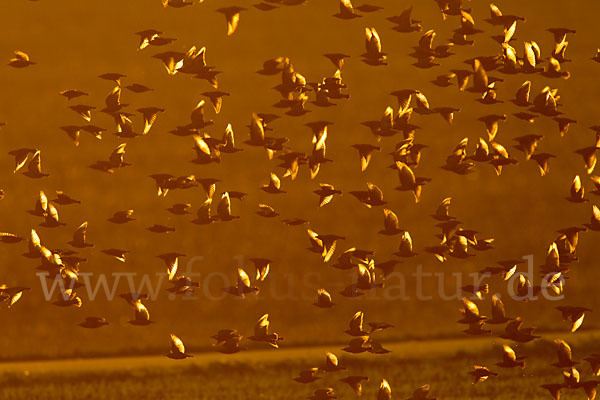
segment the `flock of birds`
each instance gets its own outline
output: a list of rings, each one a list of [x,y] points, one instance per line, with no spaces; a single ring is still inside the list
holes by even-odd
[[[210,136],[205,130],[215,122],[206,116],[209,102],[216,117],[229,93],[218,90],[218,71],[206,61],[206,48],[191,47],[187,52],[165,51],[152,56],[161,61],[169,75],[186,74],[207,81],[214,89],[201,94],[205,97],[192,109],[189,122],[171,130],[172,135],[192,137],[198,165],[213,164],[238,152],[262,149],[282,172],[267,171],[268,182],[259,189],[272,195],[283,194],[305,167],[313,180],[331,159],[326,156],[329,121],[316,121],[306,124],[312,130],[312,154],[292,150],[286,137],[274,136],[269,125],[281,115],[252,113],[246,147],[237,147],[232,125],[228,123],[221,138]],[[499,31],[495,53],[469,59],[470,69],[448,71],[432,80],[438,87],[458,86],[458,90],[476,94],[480,103],[490,105],[498,103],[496,88],[504,81],[487,73],[522,74],[528,78],[516,91],[512,103],[524,110],[515,116],[532,123],[536,117],[554,119],[562,137],[576,121],[565,116],[558,89],[547,86],[530,95],[536,77],[569,79],[571,75],[561,67],[570,61],[567,57],[568,37],[576,31],[564,28],[547,29],[554,37],[554,47],[543,53],[536,41],[524,41],[522,57],[516,47],[515,31],[525,18],[503,13],[492,3],[487,21]],[[358,153],[361,171],[366,171],[375,152],[383,152],[382,138],[402,136],[390,152],[399,181],[397,190],[409,192],[417,203],[430,179],[416,175],[425,145],[417,142],[418,126],[411,123],[413,112],[422,116],[439,115],[450,124],[460,109],[453,107],[434,107],[420,90],[405,89],[392,92],[399,104],[387,107],[380,119],[363,123],[376,138],[376,144],[359,143],[352,146]],[[335,67],[335,74],[312,83],[295,70],[289,57],[268,59],[259,74],[280,76],[278,107],[289,117],[305,115],[308,101],[316,107],[331,107],[350,98],[350,90],[344,82],[342,74],[348,54],[332,53],[325,55]],[[523,260],[503,260],[479,272],[487,277],[498,276],[506,282],[517,273],[516,294],[525,302],[544,290],[562,294],[571,264],[577,262],[576,249],[581,231],[600,231],[600,209],[593,205],[589,224],[564,228],[549,246],[545,263],[539,267],[544,282],[538,287],[517,271]],[[373,251],[347,248],[332,265],[341,270],[356,270],[356,280],[339,294],[344,297],[357,297],[382,286],[400,259],[416,256],[410,233],[401,227],[397,215],[390,208],[383,208],[383,226],[379,234],[399,237],[398,259],[376,264]],[[164,108],[150,107],[136,109],[143,122],[139,126],[120,99],[124,89],[136,94],[153,90],[139,83],[122,86],[123,74],[109,72],[99,77],[114,84],[101,111],[114,119],[116,135],[124,140],[106,159],[97,161],[89,167],[112,175],[130,165],[126,160],[127,139],[148,135]],[[31,229],[26,257],[40,260],[49,280],[61,280],[63,289],[53,304],[62,307],[83,307],[83,300],[78,296],[80,264],[86,261],[77,251],[91,246],[86,237],[88,222],[83,222],[74,232],[70,250],[50,250],[35,229]],[[452,56],[453,47],[473,45],[475,34],[483,32],[461,0],[435,0],[446,23],[460,22],[446,44],[434,45],[437,32],[430,30],[422,33],[412,55],[415,67],[427,69]],[[492,334],[486,325],[506,325],[499,337],[523,344],[540,338],[517,317],[507,317],[499,295],[491,295],[491,318],[480,313],[478,304],[490,291],[488,284],[464,286],[462,317],[458,322],[469,327],[463,331],[470,335]],[[471,173],[480,164],[491,164],[497,173],[518,162],[498,140],[499,124],[507,119],[507,114],[489,114],[478,119],[485,124],[487,136],[479,139],[474,152],[468,152],[469,140],[463,138],[447,157],[443,169],[462,175]],[[233,200],[243,201],[247,194],[230,190],[216,195],[219,179],[153,174],[158,196],[164,197],[171,191],[201,186],[207,196],[197,210],[195,224],[209,224],[237,219]],[[495,239],[477,237],[478,232],[465,228],[450,212],[451,198],[444,198],[432,216],[440,229],[440,244],[423,249],[443,263],[448,257],[465,258],[492,248]],[[556,339],[558,360],[554,365],[562,370],[563,382],[541,385],[557,400],[563,390],[584,390],[588,399],[594,399],[599,380],[581,378],[567,341]],[[384,322],[363,323],[364,314],[359,310],[351,319],[346,334],[352,337],[343,352],[383,354],[390,352],[373,338],[377,332],[394,327]],[[80,201],[59,190],[51,200],[42,189],[30,213],[41,218],[40,226],[52,228],[63,226],[58,209]],[[260,295],[260,284],[268,278],[271,260],[254,257],[254,275],[239,267],[234,285],[223,290],[234,296]],[[81,103],[69,106],[85,123],[60,127],[77,147],[87,132],[99,140],[108,129],[95,125],[96,107]],[[40,148],[19,148],[9,152],[15,161],[14,173],[21,172],[28,178],[39,179],[50,176],[42,167]],[[542,176],[549,173],[550,160],[557,155],[536,151],[542,135],[530,134],[515,138],[515,148],[523,153],[525,160],[534,160]],[[160,254],[165,263],[172,293],[179,296],[193,291],[201,284],[178,272],[180,253]],[[374,27],[366,27],[363,63],[383,68],[389,64],[383,41]],[[341,236],[307,230],[310,249],[327,263],[332,259]],[[327,353],[323,366],[302,370],[294,380],[305,385],[319,380],[321,375],[347,370],[333,353]],[[595,137],[588,147],[577,150],[595,187],[594,194],[600,194],[600,177],[593,175],[600,142],[600,127],[592,126]],[[152,324],[144,293],[125,293],[120,295],[133,309],[132,325],[145,326]],[[236,329],[222,329],[212,337],[218,350],[228,355],[247,349],[241,345],[243,337]],[[262,315],[249,339],[277,349],[282,338],[270,329],[269,314]],[[349,192],[368,209],[386,206],[382,189],[370,182],[365,189]],[[353,6],[350,0],[340,0],[336,19],[355,19],[363,13],[382,12],[382,7],[369,5]],[[422,22],[412,18],[410,7],[400,15],[387,18],[398,32],[423,32]],[[163,32],[151,29],[139,32],[139,50],[168,45],[177,39],[163,36]],[[577,306],[557,306],[574,333],[582,324],[588,308]],[[505,343],[499,368],[526,368],[525,356],[517,355],[512,347]],[[0,286],[0,298],[9,308],[15,306],[29,288],[4,286]],[[320,208],[330,204],[342,191],[325,182],[314,191]],[[227,36],[236,33],[243,7],[229,7],[216,10],[226,16]],[[576,203],[588,202],[580,176],[574,177],[567,200]],[[262,11],[305,3],[309,0],[264,0],[253,7]],[[183,341],[173,333],[168,357],[176,360],[188,358]],[[36,65],[25,52],[16,50],[8,65],[17,69]],[[485,366],[476,364],[470,373],[477,384],[499,374]],[[332,295],[324,288],[318,290],[314,307],[333,308]],[[116,211],[108,221],[116,225],[133,221],[133,210]],[[365,376],[350,375],[342,378],[360,397]],[[109,325],[106,318],[89,316],[79,326],[92,329]],[[600,376],[600,353],[586,357],[591,375]],[[314,390],[313,400],[337,399],[333,387]],[[89,94],[75,88],[59,92],[71,103]],[[192,204],[174,204],[168,211],[175,215],[191,215]],[[258,204],[257,214],[270,219],[280,214],[268,204]],[[161,0],[165,7],[181,8],[194,5],[194,0]],[[101,252],[125,263],[128,250],[112,248]],[[0,243],[19,243],[25,239],[15,233],[0,233]],[[377,399],[391,399],[391,386],[382,378]],[[411,400],[428,400],[429,384],[416,389]],[[173,227],[154,225],[146,229],[156,233],[172,233]],[[283,219],[288,226],[301,226],[310,222],[299,218]],[[600,51],[590,59],[600,63]],[[0,191],[0,199],[13,194]]]

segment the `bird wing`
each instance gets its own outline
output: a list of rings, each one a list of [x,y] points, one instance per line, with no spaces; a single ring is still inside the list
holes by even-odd
[[[264,142],[264,126],[263,121],[257,114],[253,114],[250,126],[250,137],[251,141],[260,142]]]
[[[141,300],[137,300],[135,303],[135,320],[138,321],[149,321],[150,319],[149,311],[148,310],[144,304],[142,304]]]
[[[491,3],[490,3],[489,7],[490,7],[491,16],[492,18],[496,17],[500,17],[502,16],[502,12],[501,11],[495,4]]]
[[[371,33],[372,35],[371,42],[378,53],[381,53],[382,47],[380,38],[375,28],[371,28]]]
[[[473,18],[472,15],[463,9],[461,9],[461,24],[463,29],[466,30],[472,30],[474,27],[475,23]]]
[[[225,141],[226,146],[234,147],[235,143],[233,130],[231,124],[228,124],[225,131],[223,138],[224,143]]]
[[[226,218],[231,216],[231,206],[229,194],[230,193],[226,192],[222,194],[221,199],[217,207],[217,214],[222,218]]]
[[[503,345],[503,349],[504,355],[505,360],[516,361],[516,355],[514,351],[511,347],[507,345]]]
[[[369,195],[369,199],[377,201],[383,201],[383,193],[380,188],[379,188],[374,184],[368,181],[367,186]]]
[[[449,207],[451,204],[451,196],[447,198],[443,199],[436,211],[436,216],[441,217],[447,217],[449,214]]]
[[[126,143],[122,143],[115,149],[114,149],[109,158],[109,162],[114,166],[119,166],[123,163],[123,159],[125,154]]]
[[[38,204],[35,206],[39,206],[41,212],[46,212],[48,208],[48,199],[44,191],[40,191],[39,196]]]
[[[14,53],[17,59],[24,61],[29,61],[29,57],[27,53],[23,52],[24,51],[15,50]]]
[[[211,152],[210,148],[203,137],[201,135],[195,134],[194,133],[193,137],[195,144],[195,149],[198,153],[199,157],[202,153],[206,156],[210,156],[210,152]]]
[[[573,181],[571,188],[571,195],[574,196],[579,193],[582,189],[581,181],[579,175],[576,175]]]
[[[535,51],[534,51],[533,47],[532,42],[524,42],[525,53],[526,59],[530,66],[534,68],[536,67],[537,60]]]
[[[433,40],[435,39],[436,34],[434,30],[429,30],[419,38],[418,47],[424,50],[428,50],[432,49]],[[407,10],[400,15],[400,18],[404,18],[403,23],[409,25],[411,24],[410,18],[410,14],[412,10],[412,6],[411,8]]]
[[[340,13],[348,12],[350,13],[354,13],[354,9],[352,4],[350,0],[340,0],[339,4],[340,8]]]
[[[358,272],[358,286],[363,287],[369,287],[371,284],[371,275],[368,269],[364,265],[360,264],[357,266],[359,267]],[[361,323],[361,327],[360,327],[362,330],[362,320]]]
[[[325,153],[327,135],[327,127],[325,126],[316,144],[315,143],[314,151],[322,151],[322,154],[324,157]]]
[[[327,352],[326,355],[326,365],[334,366],[334,367],[338,366],[338,359],[335,354],[331,353],[332,352]]]
[[[467,298],[463,298],[463,302],[465,314],[468,316],[479,317],[479,310],[476,304],[472,301]]]
[[[377,399],[380,400],[387,400],[391,399],[391,388],[387,380],[383,379],[380,385],[379,391]]]
[[[15,154],[15,167],[13,171],[15,173],[19,171],[26,164],[28,157],[29,152],[25,152],[27,153],[19,154]]]
[[[350,330],[362,331],[364,314],[362,311],[357,311],[354,315],[351,320],[349,326],[350,326]]]
[[[557,355],[560,363],[563,364],[570,364],[572,359],[572,352],[570,347],[565,341],[561,339],[558,339],[554,341],[557,345]]]
[[[107,96],[105,99],[105,104],[108,109],[114,109],[119,107],[120,105],[120,101],[122,89],[119,85],[116,85]]]
[[[171,334],[170,333],[171,345],[171,352],[174,353],[179,353],[184,354],[185,352],[185,347],[181,339],[176,336],[177,335]]]
[[[561,68],[560,63],[556,58],[552,57],[550,57],[548,67],[550,71],[555,72],[560,72]]]
[[[200,125],[200,126],[204,125],[205,121],[204,120],[204,109],[205,101],[201,100],[194,108],[192,112],[190,117],[191,119],[192,125]]]
[[[267,336],[268,334],[268,330],[270,323],[268,319],[269,318],[269,314],[264,314],[258,321],[254,328],[254,334],[256,337],[263,338]]]
[[[409,187],[413,187],[416,183],[416,178],[411,168],[406,164],[398,160],[396,163],[397,169],[398,167],[400,181],[403,186]]]
[[[521,85],[516,94],[516,100],[519,102],[526,103],[529,101],[529,97],[531,85],[531,81],[527,80]]]
[[[592,213],[592,219],[597,222],[600,222],[600,209],[595,205],[593,205]]]
[[[240,14],[238,11],[227,16],[227,34],[228,36],[233,34],[237,28],[240,18]]]
[[[324,289],[318,289],[317,293],[318,295],[319,300],[328,304],[331,303],[332,299],[330,293],[328,292]]]
[[[28,165],[28,171],[34,174],[40,174],[41,172],[41,153],[38,149],[32,157],[31,160]]]
[[[74,233],[73,236],[73,242],[78,243],[82,244],[86,243],[86,237],[88,224],[87,220],[80,225]]]
[[[407,231],[406,231],[402,233],[400,246],[400,250],[406,250],[410,252],[412,252],[412,251],[413,246],[412,239],[409,232]]]
[[[243,287],[250,288],[251,284],[250,279],[248,275],[242,268],[238,268],[238,285]]]
[[[210,220],[211,214],[210,210],[210,206],[212,203],[212,198],[207,198],[200,207],[197,213],[198,218],[204,220]]]
[[[149,132],[157,118],[158,114],[157,112],[152,112],[152,113],[144,115],[144,125],[143,134],[145,135]]]
[[[270,186],[277,188],[275,189],[280,189],[281,185],[281,182],[278,176],[274,173],[270,173]]]
[[[503,320],[505,317],[505,311],[503,302],[501,300],[497,295],[493,295],[492,298],[492,316],[494,319]]]
[[[310,229],[307,229],[307,232],[309,236],[309,240],[311,241],[311,244],[321,249],[323,249],[323,242],[322,240],[318,238],[318,234]]]
[[[573,332],[577,331],[582,324],[585,317],[585,313],[581,313],[581,314],[572,324],[571,332]]]
[[[31,229],[30,240],[30,250],[32,246],[34,250],[35,249],[39,249],[41,246],[41,242],[39,237],[35,229]]]
[[[175,278],[178,268],[178,257],[176,257],[167,265],[167,270],[169,281],[171,281]]]
[[[59,221],[59,218],[58,211],[54,205],[50,204],[48,206],[48,217],[53,220],[57,222]]]
[[[423,93],[419,91],[415,91],[415,99],[417,103],[417,105],[423,108],[429,109],[430,107],[429,103],[426,97]]]
[[[514,20],[510,27],[505,27],[504,30],[504,43],[508,43],[513,37],[516,31],[517,22]]]
[[[323,254],[322,252],[323,259],[325,263],[329,262],[335,251],[336,247],[337,246],[336,241],[333,241],[330,246],[329,248],[323,247]]]
[[[384,209],[384,226],[386,230],[392,231],[398,229],[399,223],[398,217],[397,216],[392,210],[388,209]]]

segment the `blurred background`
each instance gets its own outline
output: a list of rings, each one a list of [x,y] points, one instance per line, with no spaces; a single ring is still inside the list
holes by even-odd
[[[579,174],[588,193],[593,189],[580,156],[572,151],[595,143],[589,126],[597,124],[598,64],[590,60],[597,50],[597,2],[496,1],[502,12],[527,17],[526,23],[518,23],[516,49],[522,55],[522,40],[536,40],[546,58],[553,47],[553,35],[544,30],[553,27],[574,28],[566,55],[574,61],[562,65],[572,74],[569,80],[489,72],[505,81],[497,85],[499,103],[493,106],[476,103],[477,94],[436,86],[429,81],[453,69],[471,69],[464,60],[498,54],[500,46],[489,37],[503,31],[482,21],[490,16],[487,2],[467,2],[482,34],[474,35],[475,46],[454,46],[452,56],[431,69],[417,69],[408,55],[426,30],[436,30],[435,46],[446,43],[461,21],[456,16],[444,21],[435,1],[370,0],[383,9],[352,20],[335,19],[339,4],[332,0],[262,12],[253,7],[254,1],[211,0],[184,9],[163,8],[159,0],[86,0],[36,1],[8,0],[2,4],[0,52],[7,64],[14,50],[24,50],[37,64],[24,69],[0,67],[0,121],[7,123],[0,132],[0,188],[7,192],[0,204],[0,230],[26,236],[35,227],[47,248],[67,248],[73,232],[84,221],[89,221],[88,241],[96,246],[82,251],[81,271],[95,274],[131,273],[148,274],[154,279],[166,269],[158,254],[174,251],[188,255],[180,260],[182,270],[192,257],[203,257],[192,265],[212,299],[200,292],[195,300],[171,299],[163,288],[156,301],[147,302],[154,325],[140,328],[128,325],[134,311],[121,298],[110,301],[101,295],[91,302],[82,287],[83,308],[59,308],[46,303],[35,268],[40,262],[22,257],[27,244],[0,245],[0,284],[32,287],[12,309],[0,308],[1,359],[35,358],[165,352],[169,332],[176,332],[192,351],[210,349],[210,336],[220,329],[233,328],[248,336],[260,315],[270,313],[271,328],[285,338],[283,346],[337,343],[353,313],[364,310],[366,321],[386,321],[397,327],[382,333],[383,340],[456,336],[460,302],[442,300],[437,280],[425,280],[424,293],[433,297],[430,301],[416,301],[416,281],[411,275],[420,265],[425,272],[446,274],[444,293],[452,294],[460,288],[451,273],[472,273],[503,259],[534,255],[534,266],[541,264],[557,229],[589,222],[591,203],[575,204],[566,201],[574,175]],[[382,207],[366,208],[347,192],[365,189],[367,181],[377,184],[403,227],[411,233],[418,256],[404,260],[395,269],[405,275],[408,300],[385,301],[385,288],[351,300],[337,293],[356,279],[355,272],[335,270],[310,251],[306,227],[290,227],[280,221],[284,218],[306,218],[315,232],[343,235],[333,260],[350,246],[375,251],[375,263],[392,259],[400,237],[377,235],[383,224]],[[415,174],[433,179],[424,187],[421,202],[415,205],[411,193],[394,191],[399,181],[388,154],[402,136],[381,139],[382,153],[375,153],[368,169],[362,174],[354,143],[378,143],[363,121],[379,120],[387,106],[398,107],[392,90],[420,89],[433,107],[453,106],[461,109],[451,127],[438,115],[413,115],[411,122],[421,127],[416,142],[428,144]],[[207,103],[206,116],[216,122],[205,131],[219,139],[230,122],[243,153],[224,155],[222,163],[202,166],[190,162],[195,156],[192,137],[177,137],[167,132],[189,122],[190,111],[212,87],[206,82],[181,74],[168,76],[161,62],[151,56],[167,50],[186,52],[191,46],[206,47],[206,62],[219,70],[219,89],[230,93],[217,116]],[[319,120],[330,120],[326,155],[335,162],[324,164],[313,181],[304,167],[295,181],[282,180],[283,195],[270,195],[259,190],[272,171],[282,175],[277,160],[269,161],[262,149],[244,145],[252,112],[282,114],[271,126],[273,136],[290,138],[288,145],[295,150],[311,153],[310,130],[303,124]],[[273,106],[281,98],[274,88],[281,77],[256,74],[265,60],[284,55],[309,82],[319,82],[336,71],[324,53],[348,53],[342,76],[351,99],[336,101],[337,107],[319,108],[307,103],[308,114],[292,118]],[[578,304],[594,309],[600,301],[597,295],[596,232],[582,234],[578,255],[581,262],[573,265],[563,301],[520,303],[506,299],[507,314],[522,316],[526,323],[547,331],[564,326],[555,305]],[[461,138],[469,137],[471,153],[479,138],[487,135],[480,116],[505,113],[510,117],[501,125],[497,138],[520,163],[497,176],[491,166],[479,164],[472,175],[460,176],[439,168]],[[233,199],[231,211],[241,219],[201,226],[189,223],[206,197],[202,187],[174,191],[159,199],[151,173],[218,178],[217,194],[230,189],[249,193],[243,203]],[[452,258],[442,264],[422,248],[440,243],[432,214],[444,197],[452,197],[451,214],[485,238],[495,237],[494,249],[464,260]],[[96,77],[106,72],[124,73],[123,87],[137,82],[155,90],[140,95],[124,89],[122,99],[130,111],[149,106],[164,107],[148,136],[125,140],[115,136],[114,120],[99,111],[114,84]],[[532,79],[532,96],[548,85],[559,90],[564,115],[579,121],[561,139],[555,121],[541,116],[532,124],[511,116],[520,110],[509,101],[524,80]],[[271,258],[271,272],[259,294],[242,300],[221,294],[228,282],[204,277],[218,272],[234,279],[238,264],[253,272],[249,257]],[[80,205],[58,206],[60,219],[68,225],[58,228],[37,227],[42,220],[29,214],[41,189],[52,199],[58,189],[81,201]],[[77,148],[59,127],[84,123],[68,106],[82,103],[96,106],[91,123],[107,129],[101,142],[84,132]],[[536,165],[512,147],[512,138],[532,133],[545,135],[537,150],[554,154],[548,175],[541,178]],[[43,168],[51,176],[36,181],[12,172],[14,159],[7,152],[20,147],[40,148]],[[378,30],[389,65],[375,68],[362,63],[365,26]],[[133,165],[110,175],[88,168],[94,161],[107,159],[113,148],[127,141],[125,160]],[[398,14],[413,5],[413,19],[422,20],[423,32],[397,33],[387,18]],[[156,29],[177,40],[170,45],[139,50],[136,31]],[[228,38],[225,19],[215,9],[232,5],[245,6],[237,31]],[[345,193],[323,208],[318,208],[317,183],[331,183]],[[319,286],[331,291],[336,307],[325,311],[312,306]],[[75,325],[88,316],[107,316],[110,326],[97,330],[84,330]],[[106,221],[115,211],[133,209],[135,221],[119,226]],[[124,264],[100,252],[111,247],[132,251]],[[271,205],[281,216],[270,220],[256,215],[258,202]],[[165,210],[175,203],[192,203],[192,215],[176,216]],[[156,223],[177,228],[173,234],[155,234],[145,230]],[[68,101],[57,92],[73,88],[91,95]],[[490,279],[491,291],[506,294],[505,284],[497,277]],[[592,312],[583,328],[599,326]],[[116,293],[131,291],[123,278]],[[489,302],[480,302],[483,313],[489,313]]]

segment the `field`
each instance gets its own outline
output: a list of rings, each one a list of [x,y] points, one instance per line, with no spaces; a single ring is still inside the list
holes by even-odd
[[[394,398],[405,399],[411,396],[414,389],[427,383],[432,385],[431,397],[460,400],[471,399],[517,400],[550,398],[547,392],[538,386],[547,383],[559,383],[563,380],[559,369],[549,365],[556,359],[550,339],[557,336],[547,335],[536,344],[515,346],[517,353],[529,356],[526,369],[501,369],[492,365],[500,360],[502,341],[484,338],[395,343],[385,344],[392,352],[386,355],[351,355],[335,350],[335,346],[242,352],[235,355],[224,355],[217,353],[201,353],[190,359],[179,362],[158,356],[31,362],[0,364],[0,398],[41,400],[61,398],[66,400],[127,398],[131,400],[154,399],[210,399],[223,400],[306,398],[317,388],[333,387],[340,399],[357,398],[347,384],[337,381],[350,374],[368,376],[370,381],[363,383],[363,398],[375,399],[380,381],[385,377],[390,383]],[[310,384],[300,384],[293,381],[300,370],[323,365],[325,351],[334,351],[348,371],[332,373],[319,373],[322,379]],[[597,350],[598,332],[584,332],[572,344],[576,357]],[[482,363],[501,375],[474,385],[468,372],[473,365]],[[563,390],[563,399],[585,399],[583,389],[575,390]],[[581,365],[580,370],[586,381],[590,378],[589,365]]]

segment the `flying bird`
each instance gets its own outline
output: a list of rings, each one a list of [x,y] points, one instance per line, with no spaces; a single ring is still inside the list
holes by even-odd
[[[24,52],[19,50],[15,50],[14,53],[14,57],[9,60],[9,64],[8,65],[14,68],[23,68],[36,64],[35,62],[31,61],[30,62],[30,58],[28,54]]]
[[[186,354],[184,344],[182,340],[174,334],[170,334],[171,346],[169,352],[166,356],[172,359],[185,359],[193,356]]]
[[[371,28],[367,27],[365,29],[366,43],[365,41],[366,48],[366,52],[362,56],[365,63],[376,66],[381,65],[387,65],[387,54],[382,52],[382,46],[380,37],[378,33],[375,28]]]
[[[276,333],[269,333],[269,329],[270,323],[269,318],[269,314],[264,314],[258,321],[254,329],[254,335],[247,338],[251,340],[265,342],[271,346],[271,347],[278,348],[278,341],[284,339]]]
[[[521,356],[517,357],[515,351],[511,347],[507,345],[503,345],[503,357],[502,361],[495,364],[502,368],[509,368],[520,367],[521,369],[525,368],[526,362],[524,361],[527,357]]]
[[[473,371],[469,372],[474,378],[473,384],[474,384],[485,381],[486,380],[490,377],[494,376],[498,376],[498,373],[493,372],[488,369],[487,367],[478,365],[475,365]]]

